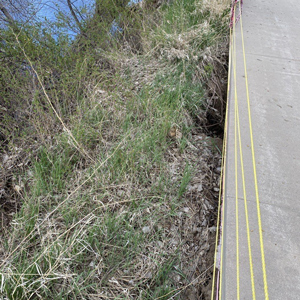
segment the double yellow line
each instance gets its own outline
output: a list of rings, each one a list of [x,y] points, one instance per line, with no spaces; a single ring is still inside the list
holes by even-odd
[[[240,286],[239,233],[238,177],[238,147],[239,149],[241,170],[245,211],[245,216],[249,259],[251,283],[252,295],[252,299],[256,299],[251,243],[250,234],[249,217],[247,201],[246,185],[241,135],[238,101],[236,73],[236,25],[234,20],[232,30],[230,28],[230,48],[228,76],[227,103],[225,123],[223,151],[222,163],[223,167],[222,169],[220,187],[222,184],[223,195],[220,193],[219,199],[217,229],[215,253],[214,261],[215,265],[213,276],[212,291],[211,300],[218,299],[222,299],[223,264],[224,258],[224,205],[226,200],[224,195],[226,180],[227,141],[228,127],[228,108],[231,80],[231,68],[233,68],[234,104],[234,137],[235,175],[235,195],[236,238],[236,272],[237,276],[236,281],[237,286],[236,295],[236,299],[240,300]],[[254,148],[252,122],[250,106],[250,102],[248,80],[243,30],[241,9],[241,5],[239,1],[240,22],[245,79],[247,104],[250,136],[255,192],[258,224],[260,247],[264,289],[265,300],[269,300],[265,260],[260,207],[257,178],[256,164]],[[218,241],[220,237],[220,257],[218,262]],[[235,5],[233,14],[235,21],[235,16],[237,5]],[[217,274],[217,269],[219,270]]]

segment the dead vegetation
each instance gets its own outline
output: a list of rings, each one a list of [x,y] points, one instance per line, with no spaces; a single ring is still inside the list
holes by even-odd
[[[218,199],[222,149],[222,126],[226,93],[227,41],[223,28],[226,17],[224,4],[194,1],[192,7],[182,5],[183,1],[174,1],[159,11],[160,23],[149,32],[141,31],[140,36],[143,52],[139,53],[126,43],[117,51],[99,51],[93,65],[102,71],[98,77],[84,76],[84,95],[78,102],[73,99],[71,113],[64,117],[65,129],[46,109],[33,119],[35,133],[29,138],[15,144],[6,137],[2,142],[0,187],[2,239],[0,255],[1,281],[0,293],[11,299],[210,299]],[[62,101],[57,101],[54,106],[59,115],[63,115]],[[188,13],[192,8],[194,16]]]

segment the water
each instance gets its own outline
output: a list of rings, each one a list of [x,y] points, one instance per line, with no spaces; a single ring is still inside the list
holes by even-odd
[[[46,25],[48,23],[52,24],[56,22],[61,24],[57,29],[59,31],[65,33],[73,40],[79,32],[79,30],[75,23],[74,19],[71,15],[69,8],[67,4],[67,0],[41,0],[33,2],[34,7],[37,12],[36,15],[36,19]],[[79,21],[83,21],[89,17],[90,17],[94,10],[95,0],[73,0],[72,2],[74,10],[79,20]],[[68,25],[67,27],[62,26],[61,18],[62,15],[67,21]]]
[[[74,39],[79,32],[78,26],[76,24],[70,12],[69,8],[67,4],[67,0],[36,0],[33,4],[37,12],[36,17],[37,20],[43,22],[48,22],[52,23],[60,21],[59,12],[61,12],[67,19],[70,26],[64,28],[63,26],[59,27],[58,30],[68,35],[70,39]],[[83,21],[91,16],[94,11],[95,4],[95,0],[73,0],[72,2],[74,10],[80,21]],[[118,32],[121,32],[122,30],[118,25],[115,19],[110,31],[113,36]],[[135,4],[143,0],[130,0],[128,4],[129,5]]]

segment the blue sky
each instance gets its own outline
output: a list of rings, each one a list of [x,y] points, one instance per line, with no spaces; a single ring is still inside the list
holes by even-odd
[[[66,0],[37,0],[33,2],[35,6],[38,11],[36,16],[42,21],[46,18],[52,22],[56,21],[55,15],[59,9],[62,11],[66,11],[69,15],[69,11]],[[86,6],[87,11],[92,11],[96,0],[76,0],[72,2],[74,6],[78,8],[84,6]],[[114,35],[118,31],[123,31],[118,26],[117,22],[113,22],[111,33]],[[75,37],[78,32],[68,29],[67,31],[71,39]],[[130,0],[129,5],[135,4],[143,0]],[[76,28],[76,25],[73,26]],[[71,19],[73,22],[72,18]]]

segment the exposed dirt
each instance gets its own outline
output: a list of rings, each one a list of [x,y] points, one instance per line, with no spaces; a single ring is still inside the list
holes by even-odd
[[[207,66],[204,64],[208,64],[211,71],[203,76],[206,83],[207,96],[205,104],[204,103],[205,109],[197,117],[196,121],[205,131],[209,136],[217,136],[223,138],[224,125],[226,109],[227,88],[228,68],[228,44],[227,40],[223,40],[225,41],[219,45],[215,52],[210,58],[208,62],[204,62],[202,69],[207,69]]]
[[[182,255],[181,267],[187,277],[185,284],[189,286],[180,294],[180,299],[211,299],[215,244],[216,236],[217,214],[220,186],[219,188],[222,158],[224,120],[226,111],[227,82],[228,45],[225,41],[217,50],[216,58],[211,62],[213,69],[211,76],[207,78],[207,92],[206,109],[201,116],[197,116],[196,122],[201,125],[201,129],[194,131],[189,139],[193,146],[185,153],[184,157],[176,156],[176,149],[173,149],[173,162],[169,163],[172,169],[180,169],[180,162],[185,160],[194,165],[197,170],[190,183],[186,195],[188,206],[181,209],[185,211],[189,212],[178,217],[174,222],[173,226],[182,233],[181,238],[182,247],[181,251]]]
[[[186,276],[185,280],[178,276],[174,275],[175,281],[178,281],[179,286],[187,286],[179,296],[180,299],[209,299],[211,291],[211,281],[213,270],[217,211],[219,191],[219,181],[221,162],[221,153],[218,147],[222,140],[219,138],[212,138],[198,132],[194,132],[191,137],[192,145],[185,154],[180,154],[177,148],[170,149],[168,156],[170,165],[175,181],[187,160],[197,170],[188,186],[184,204],[179,208],[180,212],[169,227],[169,234],[174,236],[174,244],[180,245],[181,257],[180,268]]]

